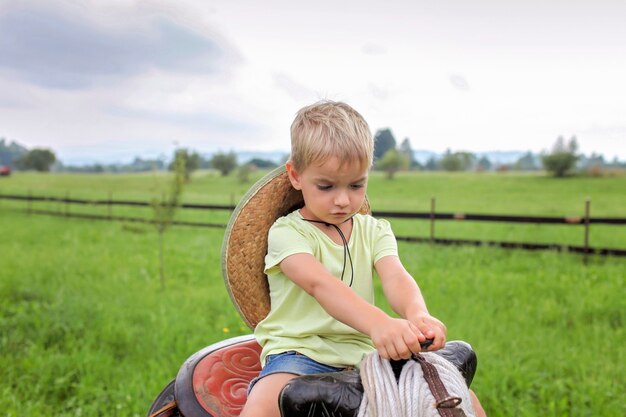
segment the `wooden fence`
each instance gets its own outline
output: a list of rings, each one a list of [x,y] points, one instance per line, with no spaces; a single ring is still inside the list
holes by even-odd
[[[396,236],[398,240],[410,242],[423,242],[446,245],[463,245],[486,246],[532,250],[553,250],[583,254],[585,263],[590,255],[613,256],[626,256],[626,249],[590,247],[589,242],[589,232],[592,224],[626,225],[626,217],[590,217],[590,200],[585,201],[585,215],[578,217],[491,215],[466,213],[449,213],[435,212],[436,200],[432,198],[430,212],[373,211],[374,216],[384,218],[429,220],[430,224],[430,232],[428,237],[406,236]],[[435,235],[437,221],[462,221],[520,223],[582,226],[584,230],[583,246],[567,245],[552,243],[537,243],[506,241],[440,238]],[[109,199],[91,200],[65,197],[0,194],[0,199],[26,202],[26,207],[16,209],[30,213],[99,220],[152,223],[156,220],[143,217],[113,215],[113,206],[151,207],[151,203],[142,201],[120,200],[113,200],[109,194]],[[233,211],[236,205],[200,204],[179,204],[179,208],[195,210],[214,210]],[[107,214],[76,213],[71,211],[71,205],[107,206]],[[227,224],[176,220],[171,224],[196,227],[211,227],[224,228]],[[59,210],[45,210],[32,208],[35,202],[43,203],[47,202],[59,204]]]

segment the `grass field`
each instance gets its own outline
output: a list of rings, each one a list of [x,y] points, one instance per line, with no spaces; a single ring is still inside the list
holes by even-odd
[[[368,195],[374,210],[429,212],[432,198],[436,198],[436,210],[440,212],[519,215],[552,216],[564,217],[584,215],[586,198],[591,200],[591,217],[626,217],[626,175],[605,178],[579,177],[556,179],[539,174],[517,173],[399,173],[393,181],[385,180],[383,173],[374,172],[371,177]],[[101,199],[149,201],[154,198],[160,198],[168,183],[168,174],[156,173],[107,175],[19,173],[9,178],[2,178],[0,182],[0,194],[39,195],[88,199]],[[479,222],[438,221],[435,228],[437,237],[545,243],[582,246],[584,241],[584,231],[581,225],[550,225]],[[254,172],[249,183],[240,183],[234,175],[223,177],[212,171],[196,172],[193,181],[185,187],[182,202],[212,204],[235,204],[255,180],[264,175],[264,171]],[[626,227],[592,225],[589,242],[592,247],[626,248]],[[208,222],[226,224],[229,217],[229,211],[179,210],[176,217],[180,220]],[[394,229],[399,236],[430,236],[430,222],[423,220],[394,220]],[[33,203],[30,207],[65,212],[109,214],[107,206],[66,205],[55,203]],[[151,209],[114,206],[112,215],[147,217],[152,215]],[[28,203],[0,200],[0,207],[26,208]]]
[[[166,235],[166,289],[162,290],[159,283],[157,238],[153,227],[32,215],[14,211],[4,200],[0,205],[0,300],[0,408],[5,416],[141,416],[189,356],[206,345],[247,332],[228,297],[221,277],[220,252],[223,230],[174,227]],[[479,355],[479,367],[473,386],[490,416],[625,416],[624,397],[626,386],[625,315],[626,263],[623,258],[592,258],[585,267],[578,256],[549,252],[530,252],[467,247],[458,248],[400,243],[401,257],[422,288],[432,313],[448,324],[449,338],[469,340]],[[448,210],[515,214],[562,215],[580,214],[579,210],[566,213],[565,204],[578,205],[576,194],[604,202],[596,215],[624,216],[624,179],[567,179],[564,184],[540,176],[437,176],[426,178],[400,178],[392,183],[373,177],[370,192],[374,208],[428,210],[418,207],[437,187],[405,196],[406,207],[378,195],[389,192],[390,200],[401,197],[403,190],[440,185],[440,199],[451,199]],[[68,188],[73,196],[101,198],[95,194],[114,191],[115,198],[150,198],[146,184],[160,181],[151,176],[65,176],[28,174],[1,181],[2,193],[25,191],[64,194]],[[186,201],[229,204],[231,197],[236,199],[248,186],[202,173],[185,191]],[[626,240],[620,231],[614,245],[626,248]],[[523,195],[515,196],[522,184],[530,184]]]
[[[460,211],[480,213],[571,216],[584,214],[584,200],[589,197],[592,202],[592,216],[624,216],[624,190],[626,186],[626,176],[598,178],[594,177],[573,177],[561,179],[552,178],[540,173],[457,173],[435,172],[401,172],[391,181],[385,179],[383,173],[372,172],[368,194],[374,208],[384,210],[429,211],[431,197],[436,197],[438,210],[446,212]],[[136,174],[56,174],[18,173],[8,178],[0,178],[0,189],[4,194],[17,193],[21,194],[70,196],[78,198],[107,199],[110,193],[114,199],[129,199],[148,200],[164,189],[166,174],[161,172]],[[253,173],[248,183],[240,183],[234,174],[224,178],[214,171],[199,171],[194,174],[193,181],[185,187],[184,201],[223,204],[236,203],[254,181],[264,175],[266,171],[258,171]]]

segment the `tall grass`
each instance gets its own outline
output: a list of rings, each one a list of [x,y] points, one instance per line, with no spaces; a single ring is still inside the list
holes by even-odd
[[[0,406],[5,416],[142,416],[158,392],[170,381],[188,356],[205,346],[231,336],[248,333],[227,296],[219,264],[222,229],[172,228],[166,240],[167,287],[163,292],[159,286],[156,236],[152,228],[28,215],[0,210],[2,268],[0,272],[0,376],[2,382]],[[473,385],[490,416],[603,416],[624,415],[623,394],[626,390],[625,340],[624,263],[620,258],[594,259],[584,267],[578,257],[550,252],[540,254],[482,248],[447,248],[400,243],[401,254],[409,271],[415,276],[423,290],[432,313],[447,323],[450,339],[463,339],[472,343],[479,356],[479,369]],[[379,287],[377,293],[380,305],[386,309]]]
[[[157,238],[153,229],[126,228],[122,225],[7,214],[0,213],[2,265],[0,291],[2,300],[0,330],[2,355],[0,369],[3,385],[1,398],[2,410],[9,416],[114,415],[142,415],[153,395],[159,392],[165,382],[175,376],[177,368],[188,355],[205,345],[225,336],[223,328],[241,331],[240,320],[229,302],[222,280],[219,265],[221,230],[199,232],[195,229],[174,229],[166,239],[166,272],[172,283],[162,292],[158,284]]]
[[[0,408],[5,416],[142,416],[161,389],[173,378],[186,358],[206,345],[247,332],[228,296],[221,276],[220,253],[223,229],[171,228],[165,240],[166,289],[160,290],[157,237],[152,226],[29,215],[13,209],[25,204],[0,200]],[[400,243],[401,256],[425,294],[431,312],[447,323],[450,339],[465,339],[473,345],[479,356],[479,369],[473,385],[490,416],[626,416],[623,395],[626,389],[625,314],[626,264],[622,258],[592,258],[586,266],[578,256],[552,252],[530,252],[468,247],[447,247]],[[391,183],[375,172],[370,182],[369,197],[374,209],[428,211],[431,196],[437,196],[437,210],[503,214],[581,215],[585,197],[592,198],[592,216],[624,216],[624,177],[552,179],[535,175],[489,174],[401,174]],[[0,180],[0,192],[97,198],[150,200],[167,182],[166,174],[104,175],[48,175],[20,173]],[[437,222],[436,235],[581,244],[582,231],[579,227]],[[183,201],[222,204],[235,203],[250,185],[201,171],[185,189]],[[591,244],[626,248],[626,227],[592,226]],[[428,222],[392,221],[397,234],[428,236]],[[180,215],[203,221],[227,222],[228,212],[194,212]],[[388,310],[378,286],[377,303]],[[126,210],[116,206],[114,214],[123,215]],[[50,209],[62,211],[65,207],[51,204]],[[149,208],[144,213],[127,212],[150,217]],[[106,209],[86,206],[90,212]]]
[[[578,257],[547,252],[532,254],[526,252],[469,248],[438,248],[427,246],[403,247],[408,266],[423,287],[431,309],[447,323],[451,337],[464,339],[472,343],[478,353],[479,369],[474,386],[490,415],[514,416],[603,416],[624,415],[626,407],[618,401],[626,390],[626,359],[623,347],[625,340],[626,303],[623,296],[626,280],[624,261],[619,259],[595,259],[587,266],[581,265]]]

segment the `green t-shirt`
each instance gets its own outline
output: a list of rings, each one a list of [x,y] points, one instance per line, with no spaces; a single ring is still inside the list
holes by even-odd
[[[279,266],[280,262],[290,255],[301,253],[311,254],[326,267],[331,274],[339,279],[344,269],[344,246],[336,243],[313,224],[303,219],[298,210],[278,219],[268,233],[268,252],[265,259],[265,268],[270,288],[271,310],[266,318],[259,323],[255,330],[255,336],[262,348],[261,360],[264,365],[267,355],[290,351],[296,351],[324,364],[337,367],[358,366],[363,357],[374,349],[370,338],[330,316],[315,299],[283,274]],[[398,253],[396,241],[388,221],[358,214],[353,217],[353,228],[348,244],[354,271],[352,289],[369,303],[374,303],[374,291],[373,286],[374,264],[381,258]],[[343,281],[349,284],[351,277],[350,260],[346,259]]]

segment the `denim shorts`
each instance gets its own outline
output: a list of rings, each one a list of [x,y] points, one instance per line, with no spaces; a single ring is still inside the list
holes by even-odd
[[[248,388],[248,395],[256,383],[265,376],[277,373],[288,373],[298,375],[305,375],[341,371],[347,368],[335,367],[320,363],[306,356],[294,351],[288,351],[282,353],[270,355],[266,357],[265,365],[262,369],[258,376],[251,381]]]

